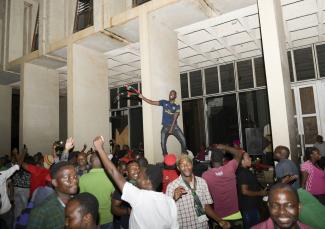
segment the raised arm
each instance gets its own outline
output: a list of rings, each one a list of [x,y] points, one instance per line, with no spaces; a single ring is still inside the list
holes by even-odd
[[[239,161],[237,162],[239,163],[241,159],[243,152],[244,151],[240,149],[236,149],[236,148],[221,144],[217,144],[216,147],[218,149],[224,150],[232,154],[235,160]]]
[[[154,101],[149,99],[145,97],[141,94],[139,94],[139,98],[141,99],[147,103],[153,105],[159,106],[159,101]]]
[[[93,142],[95,147],[98,152],[99,156],[106,171],[111,177],[114,181],[118,188],[122,191],[123,191],[124,183],[125,185],[126,181],[124,177],[120,174],[118,170],[114,165],[108,158],[106,153],[103,148],[104,140],[102,136],[97,136],[94,140]]]
[[[74,139],[71,137],[67,139],[65,144],[65,148],[63,152],[62,153],[60,160],[61,161],[68,161],[69,157],[69,152],[74,146]]]

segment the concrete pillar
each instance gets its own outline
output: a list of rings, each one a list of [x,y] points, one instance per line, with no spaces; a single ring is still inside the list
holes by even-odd
[[[178,96],[177,103],[181,104],[181,93],[180,86],[178,53],[177,34],[168,28],[151,15],[144,13],[139,17],[140,37],[141,63],[141,69],[142,91],[143,95],[153,100],[159,100],[164,99],[168,100],[169,91],[173,89],[177,91]],[[144,145],[146,157],[148,158],[149,162],[161,162],[163,158],[160,143],[160,137],[162,114],[162,107],[152,106],[143,102],[143,123]],[[169,136],[167,144],[167,151],[175,153],[180,153],[181,151],[180,145],[174,136]],[[178,124],[182,130],[183,126],[182,114],[179,115]]]
[[[12,99],[12,91],[11,87],[7,86],[0,85],[0,137],[0,156],[3,156],[10,153],[11,148],[11,119]]]
[[[270,115],[272,131],[273,146],[282,145],[289,147],[291,149],[292,155],[291,156],[293,160],[297,160],[297,146],[295,129],[296,131],[296,124],[294,118],[294,110],[290,86],[289,68],[287,54],[285,44],[285,36],[282,13],[281,2],[277,0],[258,0],[258,5],[261,28],[262,42],[264,53],[265,68],[267,83],[269,101]]]
[[[22,148],[23,144],[26,144],[29,149],[29,154],[35,154],[38,152],[47,153],[51,152],[52,143],[59,138],[59,77],[57,71],[33,64],[25,63],[22,67],[20,98],[20,148]]]
[[[109,148],[109,142],[110,137],[109,126],[109,113],[108,72],[107,60],[103,54],[77,44],[68,45],[68,79],[67,83],[68,109],[68,135],[75,138],[76,149],[80,149],[85,144],[92,148],[92,141],[96,135],[100,135],[104,136],[106,142],[105,147]]]

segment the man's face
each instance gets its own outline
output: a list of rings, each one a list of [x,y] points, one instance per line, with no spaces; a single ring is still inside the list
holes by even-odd
[[[140,169],[138,164],[136,163],[130,163],[129,165],[128,163],[127,170],[127,175],[129,180],[137,180],[139,175]]]
[[[284,189],[278,189],[273,192],[273,194],[270,198],[268,203],[270,215],[275,224],[281,228],[291,228],[296,225],[298,219],[299,213],[299,205],[298,201],[295,197],[295,196],[291,191]]]
[[[65,209],[65,228],[70,229],[79,229],[86,225],[83,222],[83,217],[81,212],[80,205],[78,201],[69,201]]]
[[[242,166],[246,168],[252,167],[251,166],[251,158],[248,153],[244,153],[242,160]]]
[[[79,166],[83,166],[87,165],[87,162],[86,155],[82,154],[79,154],[77,158],[77,162]]]
[[[146,175],[144,171],[141,171],[139,174],[137,181],[137,185],[140,189],[149,190],[153,190],[153,187],[151,182],[148,176]]]
[[[75,168],[72,166],[67,166],[62,168],[58,171],[57,176],[53,183],[53,186],[54,184],[56,190],[62,193],[70,195],[76,194],[78,190],[78,180]]]
[[[281,150],[280,149],[276,149],[274,152],[274,157],[273,155],[274,159],[275,160],[280,160],[281,158]]]
[[[177,95],[176,91],[172,90],[171,92],[170,90],[169,96],[169,100],[175,100],[177,96]]]
[[[178,167],[179,171],[181,172],[182,176],[186,177],[190,177],[192,176],[193,166],[191,162],[189,160],[185,159],[181,159],[179,162]]]

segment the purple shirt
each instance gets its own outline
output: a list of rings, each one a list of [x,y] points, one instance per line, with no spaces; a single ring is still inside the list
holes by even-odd
[[[308,173],[308,177],[306,183],[306,190],[313,194],[314,195],[320,195],[325,194],[325,171],[318,168],[314,165],[313,165],[311,161],[307,161],[301,164],[301,170],[302,172],[306,172]]]
[[[215,212],[221,217],[223,218],[233,214],[239,211],[238,202],[236,183],[236,176],[235,172],[236,172],[238,166],[238,162],[233,159],[225,165],[218,168],[213,168],[203,173],[202,178],[207,181],[209,191],[213,199]]]
[[[271,218],[268,218],[268,220],[262,222],[250,228],[253,229],[275,229],[274,224]],[[298,221],[297,220],[297,224],[298,224],[300,229],[312,229],[311,227],[302,223]]]

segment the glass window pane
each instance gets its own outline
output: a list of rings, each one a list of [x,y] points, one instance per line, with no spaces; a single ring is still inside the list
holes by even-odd
[[[138,108],[133,108],[129,110],[130,118],[130,147],[133,149],[138,149],[140,143],[143,143],[143,123],[142,108],[140,107]]]
[[[120,87],[119,90],[119,94],[120,94],[119,98],[120,108],[121,108],[127,107],[127,92],[125,88],[124,87]]]
[[[294,82],[294,78],[293,71],[292,62],[291,53],[289,50],[287,53],[288,59],[289,69],[290,77],[290,81],[293,82]]]
[[[302,114],[311,114],[316,113],[315,108],[314,96],[313,87],[305,87],[299,89],[300,93],[300,98],[301,104]]]
[[[316,117],[305,117],[304,119],[303,117],[304,134],[305,140],[305,144],[313,144],[315,143],[315,139],[318,133],[317,122],[317,121]]]
[[[137,106],[139,103],[139,99],[137,95],[132,95],[130,99],[130,106]],[[138,89],[138,85],[137,83],[135,84],[130,85],[135,89],[137,90]]]
[[[206,139],[205,133],[204,110],[204,108],[203,99],[195,99],[197,100],[185,101],[182,104],[183,118],[184,130],[184,134],[187,141],[186,141],[188,149],[190,149],[196,155],[199,151],[201,144],[205,144],[205,137]]]
[[[234,67],[232,62],[231,64],[223,65],[220,66],[220,70],[221,86],[223,92],[230,91],[236,90],[235,89],[234,71]]]
[[[218,67],[211,67],[213,68],[209,68],[205,69],[205,80],[206,90],[206,94],[211,94],[218,93],[219,91],[218,73]]]
[[[255,72],[256,80],[256,86],[258,87],[262,86],[266,86],[266,76],[265,72],[264,59],[263,57],[259,57],[254,59]]]
[[[252,64],[251,60],[247,60],[245,61],[237,62],[238,80],[239,85],[239,89],[253,88],[254,87],[253,76]]]
[[[209,144],[216,143],[220,143],[231,144],[234,139],[239,139],[238,119],[237,115],[237,111],[236,98],[235,94],[230,94],[232,95],[227,95],[220,97],[207,98],[206,103],[207,101],[207,114],[208,122],[209,140]]]
[[[190,72],[190,81],[191,97],[199,96],[203,95],[202,84],[202,77],[201,72],[199,69],[198,71]]]
[[[182,74],[180,75],[181,85],[181,97],[183,98],[187,98],[189,97],[188,88],[188,82],[187,73]]]
[[[114,89],[110,89],[110,105],[111,109],[117,109],[118,107],[118,103],[117,92],[117,88],[112,88]]]
[[[297,49],[299,50],[294,50],[294,57],[296,72],[297,77],[297,81],[316,78],[315,77],[314,66],[312,51],[311,47],[307,47],[309,48]]]
[[[318,66],[320,75],[320,77],[325,77],[325,44],[321,45],[316,46],[318,62]]]
[[[266,90],[255,91],[242,93],[239,94],[240,107],[241,117],[242,130],[243,140],[243,146],[249,153],[254,154],[262,154],[266,146],[270,144],[271,139],[270,139],[270,119],[269,114],[268,99]],[[268,144],[264,144],[267,142],[268,140]]]

